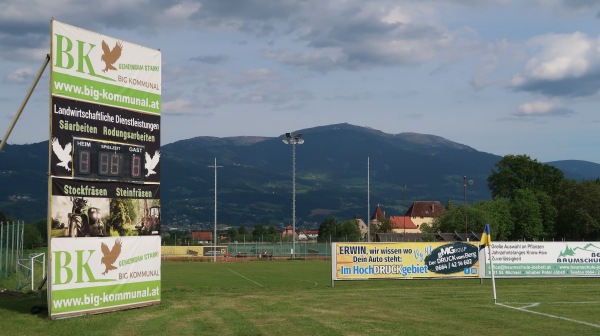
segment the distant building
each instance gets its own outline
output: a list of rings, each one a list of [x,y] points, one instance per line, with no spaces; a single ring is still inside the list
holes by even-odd
[[[384,212],[379,204],[378,204],[373,214],[370,219],[370,223],[378,226],[386,217],[385,216],[385,210]]]
[[[213,241],[213,237],[212,232],[192,232],[192,239],[194,244],[205,244],[210,243]]]
[[[435,218],[442,216],[445,212],[444,206],[438,201],[415,201],[412,204],[403,216],[390,216],[389,218],[393,233],[421,233],[421,226],[426,223],[431,224]],[[378,204],[370,220],[371,224],[380,225],[383,220],[386,219],[386,214],[379,204]]]
[[[405,233],[378,233],[376,236],[376,241],[381,242],[422,242],[420,241],[431,242],[435,241],[460,242],[471,241],[475,242],[480,240],[480,235],[473,232],[468,234],[468,239],[469,240],[465,239],[465,233],[459,233],[455,232],[451,233]]]
[[[389,219],[391,223],[392,228],[392,232],[397,233],[419,233],[421,232],[419,228],[412,220],[410,216],[390,216]]]
[[[367,241],[368,232],[368,228],[367,224],[363,221],[359,215],[355,215],[354,219],[353,219],[357,224],[359,228],[361,236],[361,241]]]
[[[295,236],[295,238],[298,238],[298,234],[297,233],[293,231],[293,227],[294,226],[290,225],[281,233],[282,238]]]
[[[421,225],[426,223],[431,224],[435,218],[442,216],[445,212],[445,207],[438,201],[414,201],[404,215],[410,217],[412,221],[416,226],[419,233]]]
[[[318,230],[305,230],[304,232],[307,237],[308,240],[317,240],[318,236]]]

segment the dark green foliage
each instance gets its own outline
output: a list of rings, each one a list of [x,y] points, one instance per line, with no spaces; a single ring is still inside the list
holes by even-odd
[[[558,197],[561,186],[565,180],[563,172],[556,167],[533,160],[525,155],[507,155],[496,164],[496,168],[488,178],[488,184],[494,198],[505,198],[510,200],[510,214],[512,225],[502,224],[502,236],[512,240],[543,240],[555,238],[558,211],[556,206],[562,206],[554,201]],[[561,223],[561,225],[571,225],[568,223]]]
[[[44,240],[40,232],[36,226],[31,224],[25,224],[23,232],[23,247],[29,249],[42,246],[44,245]]]
[[[339,226],[339,222],[333,217],[328,217],[321,223],[318,229],[318,242],[328,242],[337,241],[337,234]]]
[[[8,217],[1,211],[0,212],[0,222],[7,222],[12,220],[12,219]]]
[[[516,227],[512,237],[521,240],[528,240],[541,239],[544,233],[544,229],[541,206],[537,200],[535,192],[529,189],[519,189],[514,192],[511,208],[511,214]]]
[[[430,227],[426,225],[425,230],[432,233],[443,232],[447,232],[465,233],[465,220],[466,220],[468,232],[478,232],[482,231],[484,226],[485,226],[487,217],[484,211],[473,206],[466,206],[461,205],[451,207],[444,215],[436,218]]]
[[[356,242],[360,241],[361,234],[359,226],[356,220],[348,220],[343,222],[340,226],[340,232],[339,236],[343,241],[350,242]]]
[[[486,224],[491,224],[493,228],[492,231],[492,239],[503,241],[511,240],[514,230],[515,224],[510,213],[511,205],[510,200],[506,198],[501,198],[497,197],[489,201],[478,201],[471,206],[481,213],[483,217],[482,221],[478,223],[479,227],[476,225],[472,231],[478,233],[482,232]]]
[[[30,224],[34,226],[35,226],[40,233],[42,238],[43,244],[43,246],[47,246],[48,238],[48,223],[46,219],[41,219]]]
[[[264,236],[267,232],[263,225],[261,224],[256,224],[255,226],[254,224],[254,229],[252,233],[253,241],[262,241],[264,238]]]
[[[348,220],[341,223],[334,217],[328,217],[320,224],[319,229],[318,242],[355,242],[360,241],[361,233],[357,221],[353,220]]]
[[[392,225],[391,221],[387,218],[382,220],[381,221],[376,227],[376,233],[391,233],[392,231]]]
[[[238,238],[239,234],[237,229],[235,228],[229,228],[227,231],[227,238],[228,242],[233,242],[238,240]]]
[[[578,183],[574,181],[566,181],[562,185],[561,190],[554,201],[558,209],[557,222],[560,223],[556,226],[557,238],[569,240],[584,240],[595,241],[600,240],[600,180],[594,181],[583,181]]]
[[[563,172],[557,168],[550,165],[541,163],[536,160],[532,160],[528,155],[507,155],[497,162],[495,167],[488,179],[488,185],[493,197],[502,197],[513,198],[517,190],[524,189],[528,189],[541,191],[551,195],[555,194],[564,178]]]
[[[116,233],[120,236],[125,236],[131,233],[131,229],[135,223],[134,222],[138,215],[138,211],[135,202],[137,201],[132,199],[114,198],[110,200],[110,214],[107,218],[105,224],[110,231],[114,234]]]

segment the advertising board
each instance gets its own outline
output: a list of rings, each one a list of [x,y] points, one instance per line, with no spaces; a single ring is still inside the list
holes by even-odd
[[[51,24],[50,123],[48,197],[49,201],[48,232],[50,247],[48,290],[49,317],[56,318],[131,308],[160,303],[160,255],[161,249],[160,156],[161,64],[161,52],[53,20]]]
[[[332,243],[332,280],[386,279],[438,278],[461,277],[478,277],[479,266],[478,261],[478,247],[476,243],[411,242],[404,243]]]
[[[525,242],[517,241],[515,242],[492,242],[491,247],[491,258],[493,265],[495,277],[600,277],[600,242]],[[486,262],[480,262],[481,275],[485,277],[491,277],[491,270],[487,255]]]

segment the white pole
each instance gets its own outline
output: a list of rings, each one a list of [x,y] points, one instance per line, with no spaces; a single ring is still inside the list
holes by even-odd
[[[215,177],[214,184],[214,189],[215,187],[214,194],[214,236],[213,243],[214,241],[213,256],[213,262],[217,263],[216,262],[216,258],[217,240],[217,164],[216,159],[215,157],[214,170],[214,179]]]
[[[283,139],[283,143],[292,145],[292,175],[293,179],[292,184],[293,184],[292,197],[292,224],[293,228],[292,237],[292,248],[291,255],[292,259],[295,259],[296,251],[296,236],[295,238],[296,230],[296,173],[296,145],[300,145],[304,143],[304,140],[301,138],[301,134],[297,134],[295,135],[291,133],[286,133],[286,139]]]
[[[217,250],[217,168],[223,167],[217,165],[217,160],[215,156],[214,161],[214,165],[212,166],[208,166],[214,168],[214,222],[213,243],[213,262],[217,262],[216,258]]]
[[[295,237],[296,229],[296,205],[295,207],[296,201],[296,152],[295,148],[296,144],[296,140],[292,142],[293,160],[293,196],[293,207],[292,222],[293,226],[292,239],[293,243],[292,250],[292,259],[295,259],[296,251],[296,241]]]
[[[497,300],[496,289],[495,285],[494,270],[491,255],[492,254],[491,249],[491,245],[487,246],[486,249],[488,249],[488,253],[490,265],[491,277],[492,281],[493,291],[494,304],[496,304]]]
[[[371,225],[370,218],[371,214],[370,213],[370,157],[368,157],[367,166],[367,211],[368,213],[366,218],[368,222],[367,242],[370,242],[370,223]]]
[[[30,258],[31,274],[31,290],[34,291],[34,261],[34,257],[32,257]]]
[[[3,236],[4,230],[4,223],[2,222],[0,222],[0,276],[3,269],[3,244],[4,234]]]

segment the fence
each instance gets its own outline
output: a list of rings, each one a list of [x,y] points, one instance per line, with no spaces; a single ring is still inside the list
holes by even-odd
[[[12,222],[0,222],[0,279],[5,279],[17,272],[19,259],[23,256],[23,245],[24,225],[24,221],[14,221]]]
[[[270,259],[275,258],[292,258],[292,252],[293,244],[289,242],[285,243],[272,243],[248,242],[246,243],[238,243],[220,244],[217,249],[218,253],[218,257],[222,257],[226,252],[232,258],[262,259],[266,258]],[[294,258],[309,259],[331,259],[331,243],[301,242],[296,242],[296,252]],[[200,246],[189,245],[187,246],[179,246],[175,247],[163,246],[162,255],[166,258],[172,257],[179,258],[184,257],[196,259],[200,258],[209,259],[213,256],[202,256],[202,253],[195,254],[189,252],[198,250],[203,247],[212,249],[212,245]]]

